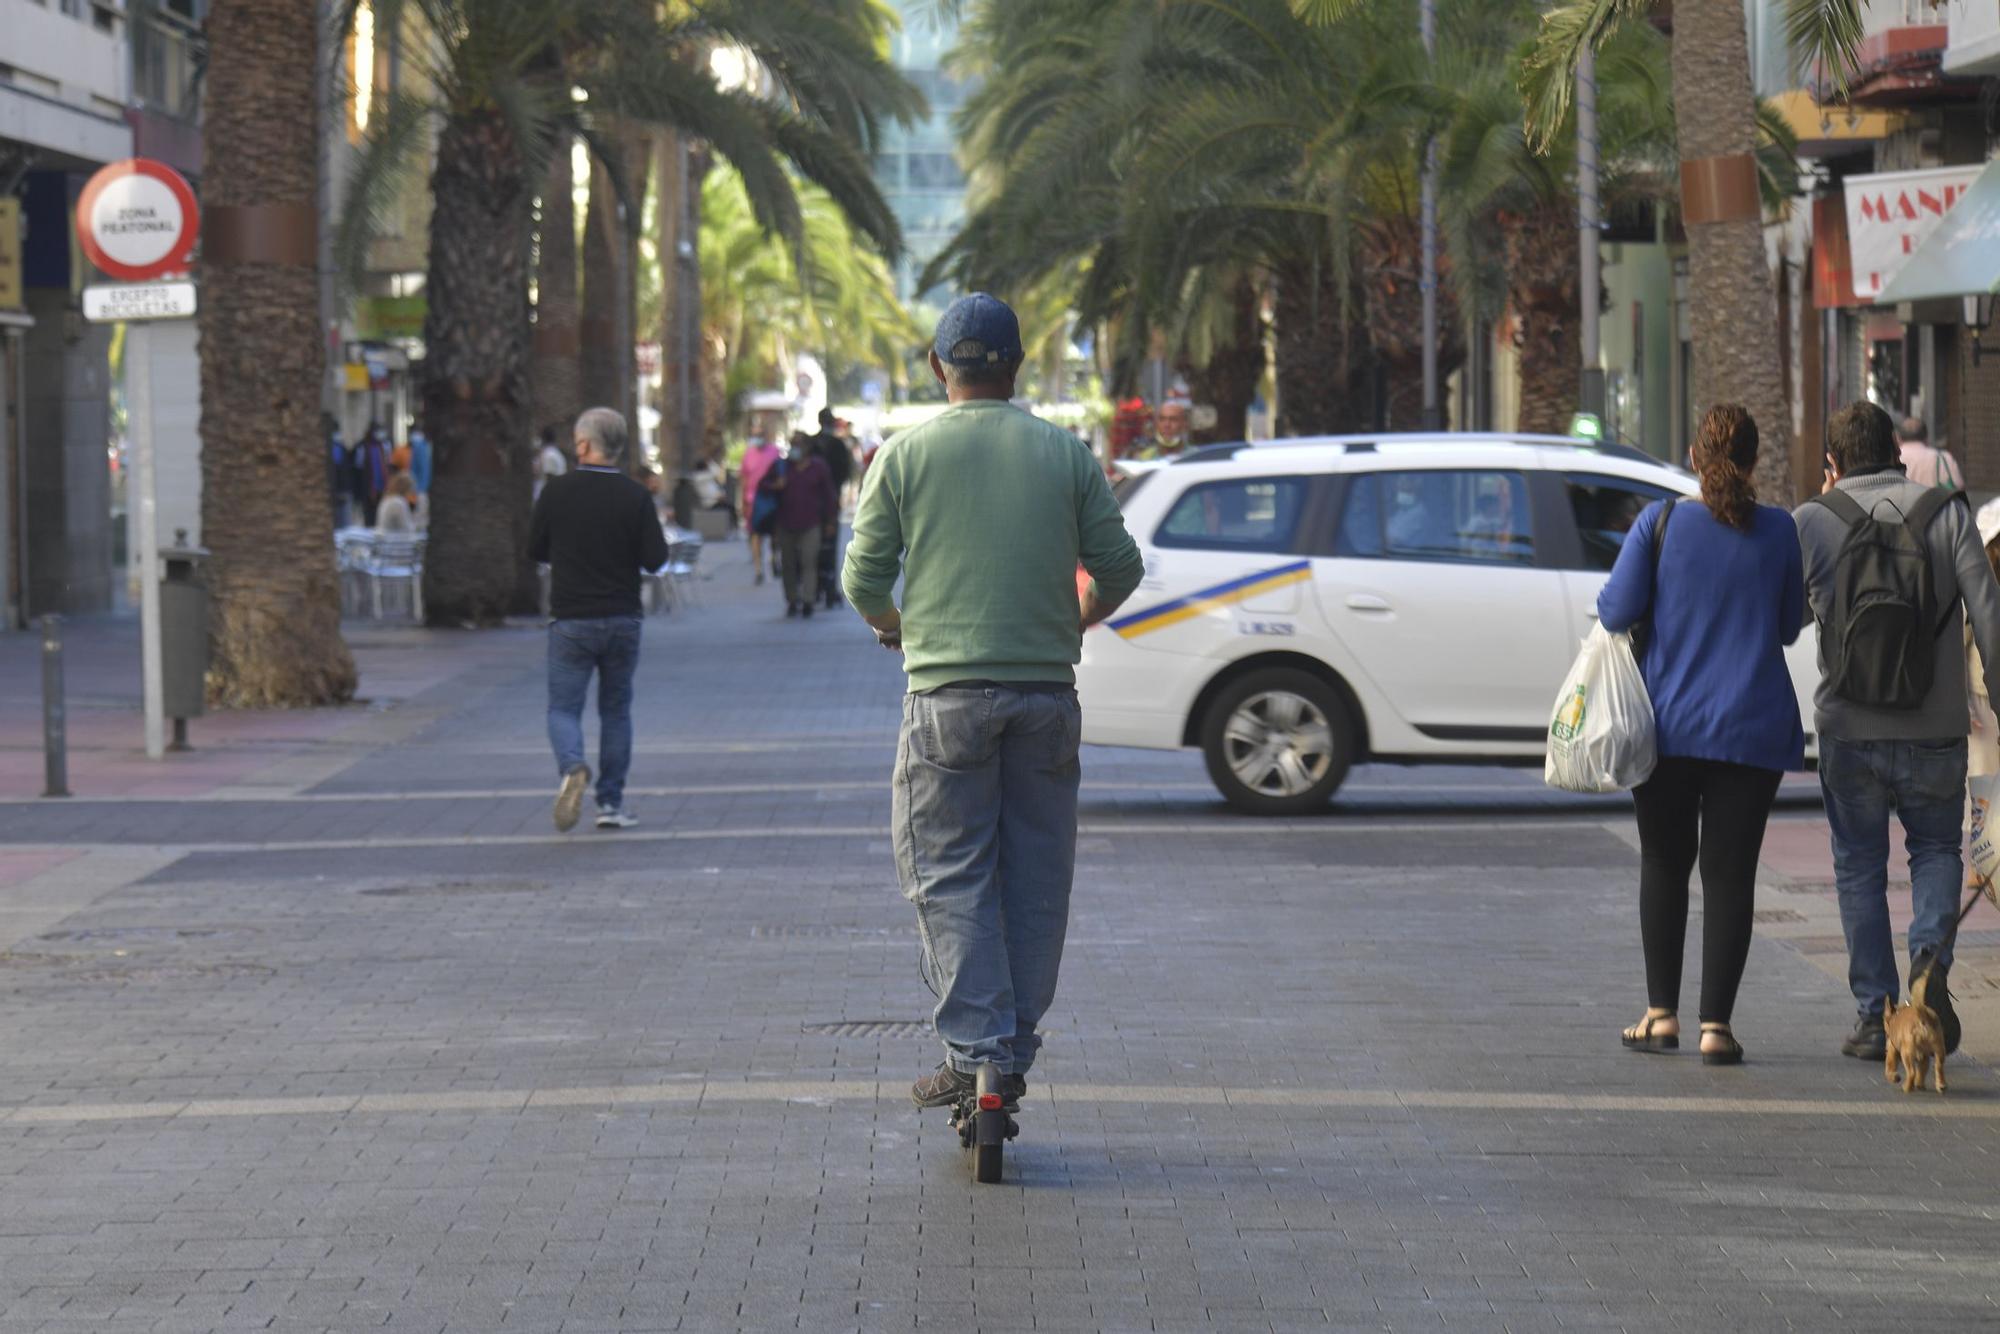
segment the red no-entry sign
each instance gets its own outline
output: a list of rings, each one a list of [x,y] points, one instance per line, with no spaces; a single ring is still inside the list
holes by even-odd
[[[130,159],[104,166],[87,183],[79,199],[76,214],[77,237],[85,256],[109,277],[126,282],[139,282],[188,270],[199,233],[199,211],[193,192],[183,177],[171,167],[152,159]]]

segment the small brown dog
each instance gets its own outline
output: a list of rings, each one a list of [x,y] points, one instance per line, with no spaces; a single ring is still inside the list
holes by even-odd
[[[1897,1082],[1899,1059],[1902,1067],[1902,1087],[1906,1093],[1916,1091],[1921,1085],[1928,1070],[1938,1094],[1946,1093],[1944,1041],[1937,1013],[1923,1002],[1928,980],[1927,976],[1913,988],[1912,1000],[1900,1007],[1891,999],[1885,999],[1884,1021],[1886,1036],[1885,1077],[1890,1084]]]

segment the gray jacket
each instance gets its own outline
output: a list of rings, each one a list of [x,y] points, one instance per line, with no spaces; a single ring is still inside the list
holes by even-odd
[[[1946,504],[1933,521],[1926,536],[1940,604],[1952,608],[1938,637],[1934,683],[1920,709],[1890,710],[1857,705],[1832,695],[1824,681],[1824,644],[1821,649],[1822,680],[1815,697],[1815,732],[1849,741],[1946,739],[1967,736],[1970,730],[1963,631],[1967,616],[1983,661],[1989,694],[2000,690],[2000,591],[1965,504]],[[1806,503],[1794,513],[1802,548],[1810,614],[1823,625],[1832,612],[1834,563],[1848,530],[1840,518],[1818,503]],[[1909,480],[1899,467],[1844,478],[1837,484],[1878,517],[1887,518],[1920,500],[1929,488]]]

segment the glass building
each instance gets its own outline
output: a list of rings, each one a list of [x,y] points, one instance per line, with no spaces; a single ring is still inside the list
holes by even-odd
[[[956,22],[940,15],[934,0],[902,0],[903,28],[894,38],[892,61],[927,97],[929,117],[907,128],[893,123],[885,127],[875,160],[875,178],[902,226],[905,248],[897,269],[898,295],[907,302],[918,301],[917,278],[927,263],[950,241],[964,218],[966,180],[957,158],[952,118],[967,96],[967,87],[944,71],[945,56],[956,40]]]

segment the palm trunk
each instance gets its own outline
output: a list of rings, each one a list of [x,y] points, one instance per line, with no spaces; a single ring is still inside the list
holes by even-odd
[[[1505,213],[1498,218],[1507,271],[1509,303],[1517,325],[1520,386],[1519,430],[1529,433],[1558,434],[1566,432],[1578,401],[1580,361],[1579,238],[1575,223],[1575,200],[1567,196],[1542,204],[1527,214]],[[1599,299],[1595,292],[1583,299]]]
[[[436,459],[425,591],[428,620],[437,625],[481,625],[495,623],[508,612],[518,564],[516,521],[530,486],[530,425],[528,264],[531,217],[523,157],[502,116],[493,111],[473,111],[449,118],[440,136],[434,173],[423,384],[424,419],[432,430]]]
[[[1196,403],[1214,407],[1217,419],[1210,429],[1190,431],[1191,444],[1241,441],[1247,439],[1247,415],[1266,368],[1261,290],[1249,274],[1242,274],[1230,290],[1230,337],[1212,349],[1206,365],[1180,367]]]
[[[607,163],[594,159],[588,185],[588,205],[582,248],[581,359],[581,398],[586,406],[618,406],[624,397],[614,350],[618,341],[618,318],[623,284],[620,276],[623,247],[618,198]]]
[[[534,428],[553,427],[559,440],[568,441],[572,424],[581,411],[581,354],[578,321],[578,262],[570,137],[559,135],[542,188],[536,278],[532,424]],[[531,514],[532,485],[512,490],[517,556],[512,611],[530,615],[539,609],[540,581],[537,565],[528,557],[527,539]]]
[[[662,459],[675,474],[691,471],[703,450],[707,416],[702,351],[704,344],[699,263],[699,228],[688,228],[686,220],[699,218],[701,152],[678,134],[662,133],[657,150],[659,249],[662,272],[661,363]],[[679,251],[684,238],[691,248],[685,257]]]
[[[1676,0],[1672,60],[1674,104],[1680,109],[1678,143],[1683,165],[1683,206],[1689,243],[1689,306],[1694,357],[1693,396],[1696,416],[1717,403],[1737,403],[1748,409],[1759,427],[1760,442],[1755,482],[1764,501],[1787,504],[1793,499],[1790,463],[1793,422],[1784,389],[1774,279],[1767,254],[1754,174],[1740,163],[1756,152],[1755,101],[1748,65],[1746,21],[1740,0]],[[1750,181],[1751,190],[1689,191],[1687,183],[1703,175]],[[1719,195],[1719,206],[1702,207],[1704,193]]]
[[[1417,430],[1421,422],[1423,401],[1423,339],[1420,229],[1415,216],[1385,215],[1364,229],[1360,249],[1369,338],[1385,377],[1386,428],[1395,431]],[[1437,368],[1440,384],[1461,365],[1464,353],[1462,327],[1450,282],[1449,254],[1439,253]]]
[[[535,396],[534,420],[536,427],[554,426],[563,439],[581,409],[578,263],[572,165],[568,140],[566,135],[558,143],[543,185],[536,284],[535,363],[533,369]]]
[[[1330,258],[1306,256],[1280,264],[1275,276],[1276,300],[1274,315],[1278,415],[1276,429],[1279,436],[1330,434],[1366,429],[1371,423],[1368,411],[1371,356],[1364,333],[1343,310],[1341,284]]]
[[[343,639],[319,410],[325,347],[319,327],[315,231],[317,172],[313,134],[299,129],[315,125],[314,58],[317,19],[315,0],[219,0],[206,21],[211,59],[204,109],[204,206],[209,218],[199,315],[204,538],[212,555],[205,570],[212,595],[210,697],[225,707],[302,707],[348,700],[356,688],[356,669]]]

